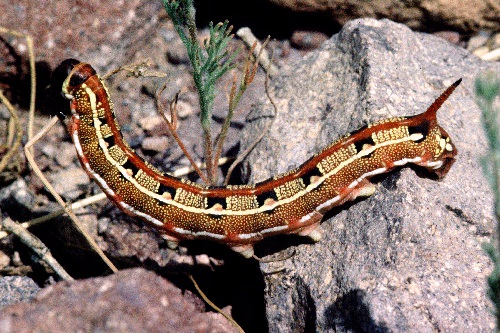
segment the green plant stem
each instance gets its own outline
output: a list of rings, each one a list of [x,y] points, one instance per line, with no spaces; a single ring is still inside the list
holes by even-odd
[[[229,70],[235,66],[233,62],[238,52],[230,54],[227,50],[228,44],[232,37],[231,33],[232,27],[228,26],[228,21],[214,25],[210,22],[209,27],[210,37],[203,42],[203,49],[199,44],[197,36],[195,20],[195,12],[193,0],[163,0],[164,6],[174,25],[185,47],[193,69],[193,78],[199,97],[200,111],[200,120],[203,133],[203,141],[205,161],[207,168],[207,177],[210,184],[215,185],[216,181],[216,177],[217,159],[214,159],[212,133],[211,134],[212,112],[215,95],[215,87],[217,80]]]
[[[494,207],[494,211],[498,221],[500,221],[500,130],[498,122],[498,117],[500,110],[494,109],[494,100],[500,93],[500,80],[493,74],[488,73],[482,78],[477,80],[476,85],[476,90],[478,95],[478,99],[477,103],[482,111],[482,120],[488,142],[489,153],[483,160],[483,165],[489,182],[495,196]],[[498,228],[498,239],[499,243],[498,249],[500,249],[500,228]]]
[[[492,189],[494,197],[494,212],[497,222],[497,246],[495,247],[493,242],[484,244],[483,247],[493,262],[493,270],[487,279],[489,287],[488,291],[488,295],[495,307],[496,322],[497,332],[500,332],[500,133],[500,127],[498,122],[498,118],[500,111],[494,107],[494,100],[500,95],[500,80],[492,73],[488,73],[476,79],[476,87],[477,103],[482,112],[482,119],[488,142],[488,154],[482,158],[482,164],[485,175]]]
[[[218,161],[222,151],[224,141],[227,135],[228,130],[230,126],[230,123],[235,111],[238,104],[243,94],[246,90],[247,86],[243,84],[240,84],[238,91],[236,94],[233,93],[230,95],[235,97],[230,98],[228,113],[226,117],[222,126],[221,131],[217,140],[216,145],[214,161]]]

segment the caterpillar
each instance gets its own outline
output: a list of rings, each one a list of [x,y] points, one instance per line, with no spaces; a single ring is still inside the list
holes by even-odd
[[[455,160],[457,150],[446,131],[437,124],[436,112],[460,83],[460,78],[443,92],[424,113],[415,116],[384,119],[365,126],[354,132],[335,141],[303,163],[300,167],[253,185],[204,186],[163,173],[137,155],[124,139],[115,117],[114,108],[107,87],[89,64],[68,58],[55,69],[53,83],[69,101],[70,107],[65,107],[60,116],[68,119],[67,127],[75,146],[79,161],[90,177],[97,182],[109,199],[125,213],[141,218],[157,229],[171,247],[177,245],[180,240],[207,239],[226,244],[232,249],[246,257],[252,257],[254,244],[265,237],[278,234],[296,234],[309,237],[316,241],[320,238],[319,225],[325,212],[348,201],[373,194],[376,187],[368,180],[373,176],[388,172],[397,167],[412,163],[426,168],[441,178],[447,174]]]

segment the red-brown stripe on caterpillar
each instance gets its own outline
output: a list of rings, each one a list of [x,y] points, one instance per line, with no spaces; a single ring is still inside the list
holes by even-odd
[[[70,100],[71,119],[67,126],[74,142],[80,162],[90,177],[96,181],[111,201],[128,214],[142,218],[158,229],[171,245],[177,244],[180,240],[202,238],[224,243],[247,258],[253,254],[253,245],[264,237],[277,234],[299,234],[318,240],[320,235],[318,228],[324,213],[333,207],[361,196],[368,196],[374,193],[376,187],[368,181],[373,176],[390,171],[396,167],[411,163],[428,168],[440,177],[444,177],[453,163],[457,152],[447,133],[437,123],[436,112],[462,80],[457,81],[438,97],[426,112],[412,117],[391,118],[378,121],[332,143],[296,169],[254,185],[215,187],[203,186],[164,174],[135,154],[123,138],[116,120],[108,91],[105,85],[89,64],[69,60],[61,64],[68,74],[62,85],[62,94]]]

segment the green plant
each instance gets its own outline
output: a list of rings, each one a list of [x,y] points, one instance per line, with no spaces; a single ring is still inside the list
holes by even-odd
[[[488,295],[494,305],[497,324],[497,332],[500,332],[500,128],[499,121],[500,109],[494,107],[494,100],[500,95],[500,80],[494,73],[487,73],[476,80],[476,87],[477,103],[482,112],[483,125],[487,135],[488,145],[488,153],[482,157],[481,161],[485,175],[492,189],[494,196],[494,211],[497,222],[497,234],[496,247],[494,242],[483,244],[483,248],[492,260],[494,265],[493,270],[488,279]]]
[[[235,78],[229,96],[228,114],[219,135],[214,141],[211,129],[213,104],[216,93],[215,89],[217,81],[231,69],[235,67],[234,60],[239,51],[228,52],[228,45],[232,38],[231,32],[232,28],[227,21],[215,25],[209,23],[209,38],[203,42],[203,46],[198,42],[193,0],[163,0],[164,6],[174,25],[177,32],[186,48],[189,59],[192,66],[194,83],[198,92],[200,108],[201,109],[200,118],[204,139],[204,151],[208,182],[215,186],[216,178],[217,162],[222,150],[222,145],[227,133],[231,119],[244,92],[253,79],[257,68],[257,61],[253,62],[248,56],[245,66],[243,75],[238,84]]]

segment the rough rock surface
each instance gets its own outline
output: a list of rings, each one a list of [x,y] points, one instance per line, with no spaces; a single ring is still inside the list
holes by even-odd
[[[127,50],[131,51],[131,44],[144,38],[158,19],[157,14],[161,8],[161,1],[143,1],[139,0],[112,2],[89,1],[85,2],[60,1],[37,3],[27,0],[21,0],[14,4],[1,0],[0,5],[4,10],[5,20],[1,23],[4,27],[24,33],[29,33],[33,39],[37,58],[50,62],[52,66],[56,65],[71,52],[73,56],[79,58],[83,56],[94,59],[96,65],[106,64],[116,57],[126,57]],[[26,51],[26,42],[22,39],[17,39],[9,37],[15,48],[22,44],[21,50]],[[114,52],[118,47],[122,52]]]
[[[0,314],[0,332],[10,333],[23,332],[109,332],[221,332],[237,332],[221,314],[202,312],[203,304],[186,295],[169,282],[151,272],[141,269],[121,271],[111,276],[72,282],[61,282],[45,289],[30,303],[21,303],[3,308]]]
[[[17,303],[23,301],[27,301],[32,299],[40,289],[36,283],[30,278],[26,276],[6,276],[0,278],[0,308],[8,305]]]
[[[271,91],[278,109],[278,115],[269,131],[247,160],[252,183],[298,166],[312,154],[331,141],[370,122],[391,116],[411,115],[423,112],[446,87],[462,76],[463,82],[438,112],[438,120],[451,136],[458,149],[457,161],[446,178],[438,182],[421,175],[418,169],[406,168],[376,179],[378,190],[372,197],[330,212],[322,224],[324,238],[315,245],[292,236],[266,240],[257,246],[257,255],[265,255],[296,245],[296,254],[289,259],[269,264],[261,263],[261,270],[265,272],[267,315],[270,332],[484,332],[493,329],[494,323],[486,293],[485,277],[491,271],[490,262],[481,248],[481,243],[489,240],[493,228],[491,195],[478,161],[485,150],[485,140],[473,90],[474,80],[478,74],[488,69],[500,74],[500,64],[482,61],[465,50],[433,36],[413,32],[405,26],[386,20],[361,19],[350,22],[318,50],[309,54],[302,60],[283,69],[282,75],[273,79]],[[273,112],[268,101],[250,113],[244,133],[247,144],[259,133]]]
[[[398,1],[400,0],[367,1],[351,0],[347,1],[333,0],[324,1],[310,0],[274,0],[270,2],[297,12],[315,13],[331,17],[332,21],[343,25],[350,20],[361,17],[385,18],[403,23],[415,29],[421,30],[450,29],[467,32],[476,31],[482,29],[500,30],[500,4],[494,1],[486,0],[458,1],[442,0]]]

